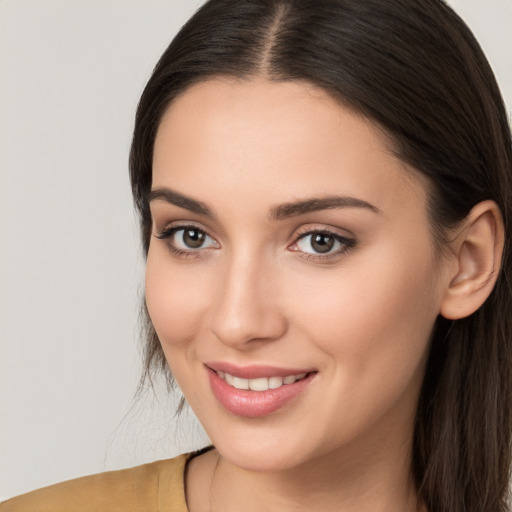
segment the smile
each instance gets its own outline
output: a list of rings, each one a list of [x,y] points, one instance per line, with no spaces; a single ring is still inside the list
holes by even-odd
[[[221,371],[217,371],[216,374],[228,384],[236,389],[258,391],[267,391],[270,389],[277,389],[284,385],[289,385],[305,378],[308,373],[302,373],[294,375],[287,375],[283,377],[280,376],[264,377],[248,379],[234,376],[228,373]]]
[[[239,367],[225,362],[205,363],[212,393],[222,408],[235,415],[248,418],[255,418],[265,416],[275,412],[298,399],[306,390],[319,372],[314,369],[290,369],[256,365],[245,367]]]

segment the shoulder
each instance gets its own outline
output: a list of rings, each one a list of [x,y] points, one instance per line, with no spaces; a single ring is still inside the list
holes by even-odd
[[[172,459],[159,461],[127,469],[102,473],[75,479],[40,489],[11,499],[0,504],[0,512],[136,512],[149,512],[166,509],[170,512],[186,512],[184,485],[184,473],[187,460],[191,457],[189,453]]]

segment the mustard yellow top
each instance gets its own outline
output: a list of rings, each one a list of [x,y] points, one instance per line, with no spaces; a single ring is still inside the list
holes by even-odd
[[[196,454],[184,454],[172,459],[159,461],[127,469],[102,473],[75,479],[33,491],[6,501],[0,504],[0,512],[187,512],[184,484],[184,474],[187,461]]]

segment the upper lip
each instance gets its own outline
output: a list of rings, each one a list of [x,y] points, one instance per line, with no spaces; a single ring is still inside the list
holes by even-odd
[[[206,362],[205,365],[212,370],[219,371],[241,378],[249,379],[277,377],[283,377],[291,375],[299,375],[305,373],[310,373],[316,371],[316,370],[309,368],[287,368],[265,365],[261,365],[257,364],[245,366],[238,366],[229,362],[215,361],[210,362]]]

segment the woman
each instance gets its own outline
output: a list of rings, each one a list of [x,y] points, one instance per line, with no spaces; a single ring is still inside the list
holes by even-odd
[[[147,258],[145,307],[148,314],[147,376],[154,370],[171,371],[215,446],[174,460],[67,482],[5,503],[1,510],[203,510],[505,511],[509,469],[511,420],[509,243],[512,148],[506,114],[492,72],[471,33],[454,13],[439,0],[331,0],[308,2],[289,0],[213,0],[205,4],[176,37],[159,61],[139,103],[130,159],[131,180]]]

